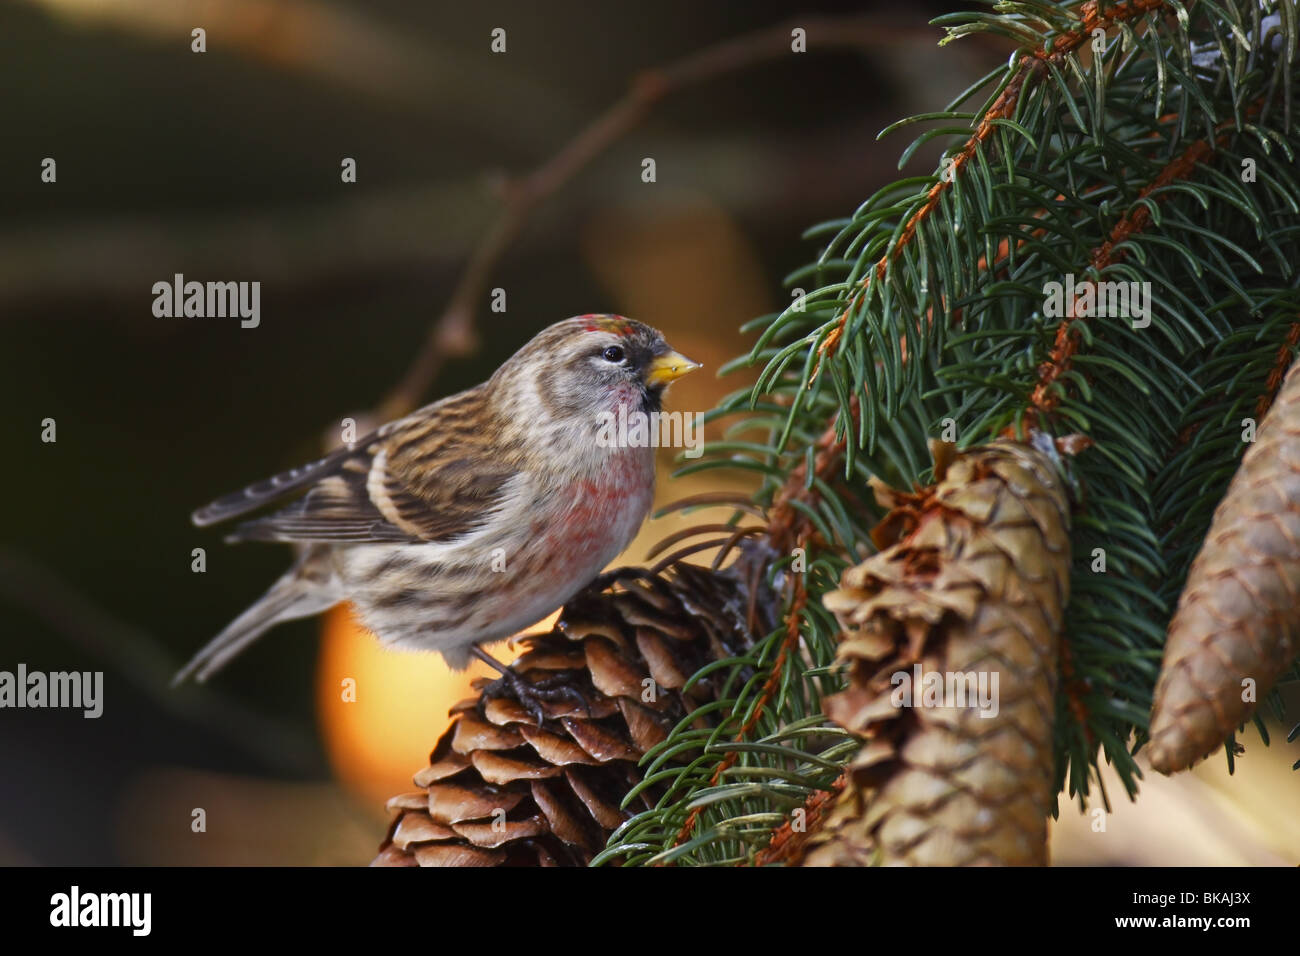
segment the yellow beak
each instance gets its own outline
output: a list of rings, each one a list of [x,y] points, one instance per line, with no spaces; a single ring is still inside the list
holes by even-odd
[[[677,352],[671,350],[653,359],[646,369],[645,380],[647,385],[652,387],[665,386],[693,370],[700,368],[701,364],[689,359]]]

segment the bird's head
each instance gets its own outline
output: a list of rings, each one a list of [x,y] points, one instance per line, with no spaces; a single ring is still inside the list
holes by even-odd
[[[658,330],[639,322],[610,314],[592,314],[567,319],[543,330],[504,365],[498,374],[532,377],[539,402],[552,416],[561,417],[616,410],[620,406],[647,412],[660,410],[663,394],[672,381],[701,366],[671,348]]]

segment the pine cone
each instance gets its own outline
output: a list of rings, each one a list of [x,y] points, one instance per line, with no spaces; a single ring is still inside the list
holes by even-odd
[[[881,505],[892,509],[873,534],[882,551],[842,574],[841,587],[824,598],[844,628],[837,658],[849,665],[850,687],[826,701],[828,716],[866,741],[849,766],[847,784],[817,833],[808,840],[803,865],[907,864],[912,865],[1045,864],[1046,816],[1053,801],[1053,722],[1058,640],[1068,595],[1070,555],[1068,502],[1054,450],[1041,435],[1043,450],[1003,440],[944,461],[952,446],[935,455],[937,484],[913,494],[893,492],[874,482]],[[923,674],[969,678],[972,697],[981,677],[995,707],[963,706],[946,695],[937,702],[924,698],[925,683],[911,687],[911,707],[902,698],[901,674],[912,680],[918,666]]]
[[[754,564],[740,560],[723,573],[680,563],[656,578],[630,570],[606,576],[567,604],[553,632],[525,639],[526,651],[511,666],[533,683],[566,672],[589,706],[567,701],[543,704],[543,725],[516,699],[482,697],[487,680],[476,683],[481,697],[464,701],[452,709],[453,721],[433,750],[429,765],[415,776],[416,791],[393,797],[387,806],[398,811],[374,865],[481,866],[516,865],[586,865],[631,813],[619,804],[640,778],[637,762],[677,724],[713,696],[714,686],[706,679],[683,692],[686,681],[707,662],[742,652],[749,643],[755,606],[748,594]],[[639,795],[634,810],[651,806],[659,793],[652,789]]]
[[[1162,667],[1156,686],[1151,724],[1150,758],[1153,768],[1169,775],[1212,753],[1247,718],[1300,651],[1300,421],[1300,363],[1293,366],[1215,512],[1211,526],[1194,561],[1169,628]],[[1254,697],[1244,700],[1243,680],[1254,680]]]

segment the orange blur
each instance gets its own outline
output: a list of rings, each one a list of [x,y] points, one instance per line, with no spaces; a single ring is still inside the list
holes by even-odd
[[[385,801],[394,794],[413,789],[412,775],[427,763],[429,751],[448,723],[448,708],[473,693],[470,683],[476,676],[496,677],[488,666],[476,660],[467,672],[452,673],[438,653],[388,650],[355,621],[349,605],[341,605],[325,614],[318,666],[316,699],[320,732],[330,763],[339,782],[368,806],[382,812]],[[488,651],[507,663],[513,656],[507,643],[491,646]],[[559,612],[529,630],[549,630]],[[354,700],[344,700],[344,681],[351,678]]]

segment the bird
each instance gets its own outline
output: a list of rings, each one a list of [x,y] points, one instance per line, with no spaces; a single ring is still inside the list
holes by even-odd
[[[586,314],[559,321],[541,331],[478,386],[434,402],[322,457],[217,499],[192,513],[193,524],[203,528],[243,517],[226,542],[285,542],[296,550],[295,562],[264,594],[202,648],[175,676],[174,686],[191,678],[203,683],[276,624],[319,614],[342,602],[351,602],[362,624],[389,648],[438,651],[453,670],[462,670],[476,657],[493,666],[521,698],[537,690],[481,648],[544,619],[590,583],[629,545],[651,508],[655,476],[653,447],[599,440],[601,427],[613,416],[659,412],[667,386],[700,365],[671,348],[656,328],[615,314]]]

